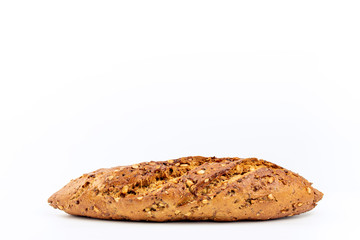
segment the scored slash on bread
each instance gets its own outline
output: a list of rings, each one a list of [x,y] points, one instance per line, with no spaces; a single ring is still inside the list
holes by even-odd
[[[322,199],[323,194],[311,186],[309,182],[301,176],[272,163],[254,158],[221,158],[194,156],[158,162],[145,162],[128,166],[124,166],[98,170],[84,175],[72,181],[49,198],[50,205],[69,214],[105,219],[110,219],[144,221],[173,221],[190,220],[197,221],[201,220],[224,221],[253,220],[264,220],[296,215],[313,209],[318,201]]]

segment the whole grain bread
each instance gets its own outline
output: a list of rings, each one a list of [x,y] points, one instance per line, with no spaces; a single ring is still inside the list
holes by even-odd
[[[306,212],[314,208],[324,194],[312,187],[310,182],[297,174],[272,163],[254,158],[221,158],[194,156],[158,162],[145,162],[128,166],[123,166],[99,170],[86,174],[70,182],[48,199],[50,205],[69,214],[105,219],[158,221],[203,220],[223,221],[252,220],[265,220],[291,216]]]

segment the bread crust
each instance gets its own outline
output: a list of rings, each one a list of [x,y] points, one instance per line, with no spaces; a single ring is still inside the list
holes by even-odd
[[[304,213],[314,208],[324,194],[312,187],[310,182],[297,174],[272,163],[254,158],[222,158],[193,156],[158,162],[145,162],[137,164],[97,170],[73,180],[48,199],[50,205],[69,214],[95,218],[142,221],[155,221],[159,222],[188,220],[197,221],[201,220],[224,221],[253,220],[264,220],[280,218]]]

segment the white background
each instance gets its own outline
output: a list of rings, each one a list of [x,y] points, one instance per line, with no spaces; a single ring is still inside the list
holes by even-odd
[[[358,230],[359,203],[360,107],[360,10],[358,1],[162,1],[5,1],[0,2],[0,92],[1,230],[1,239],[195,239],[355,239],[359,237]],[[48,206],[47,198],[70,180],[95,169],[153,160],[165,160],[189,155],[255,157],[266,159],[301,174],[326,195],[313,211],[296,217],[263,222],[205,223],[140,223],[117,221],[104,221],[70,216]]]

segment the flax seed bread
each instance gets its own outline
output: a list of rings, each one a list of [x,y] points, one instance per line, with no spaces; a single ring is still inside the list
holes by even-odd
[[[128,166],[100,169],[73,180],[49,198],[50,205],[69,214],[105,219],[133,220],[138,221],[169,221],[192,220],[235,221],[247,219],[252,220],[265,220],[297,215],[308,211],[314,208],[324,194],[312,187],[310,182],[297,174],[283,168],[272,163],[254,158],[221,158],[194,156],[159,162],[145,162]]]

